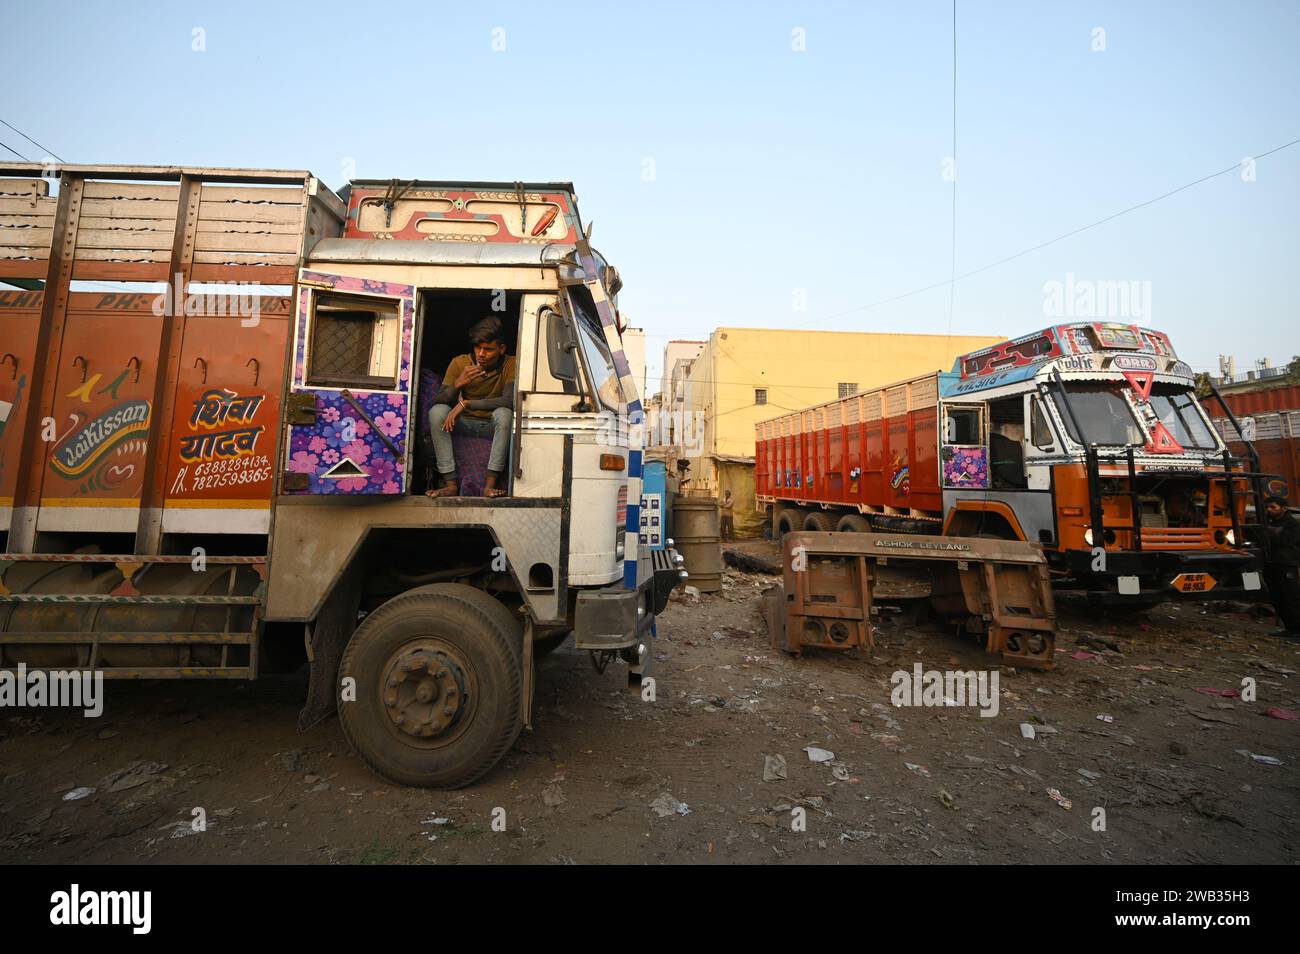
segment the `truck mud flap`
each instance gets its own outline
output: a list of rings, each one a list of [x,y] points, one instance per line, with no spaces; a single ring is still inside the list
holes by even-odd
[[[797,654],[807,647],[841,650],[875,645],[871,619],[880,568],[895,563],[922,564],[930,580],[930,604],[937,614],[985,637],[985,647],[1005,664],[1038,669],[1054,668],[1055,610],[1045,556],[1036,545],[1015,541],[908,534],[799,532],[785,535],[783,542],[783,584],[764,601],[763,609],[774,648]]]

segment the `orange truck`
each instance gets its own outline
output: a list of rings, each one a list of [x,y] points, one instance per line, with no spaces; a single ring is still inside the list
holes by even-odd
[[[1195,395],[1193,373],[1162,332],[1127,324],[1083,322],[1055,326],[959,357],[952,368],[787,414],[756,425],[757,505],[769,510],[775,537],[794,530],[886,531],[998,537],[1040,544],[1060,586],[1080,589],[1101,603],[1147,604],[1170,598],[1255,599],[1263,595],[1254,516],[1265,484],[1256,458],[1237,456],[1224,445]]]
[[[88,671],[119,679],[244,679],[311,666],[303,726],[337,711],[348,739],[374,770],[400,783],[446,787],[468,784],[492,768],[530,719],[535,659],[570,637],[602,669],[620,659],[635,682],[649,663],[656,616],[684,575],[674,551],[638,549],[641,453],[635,424],[641,405],[621,342],[618,271],[592,249],[570,183],[356,180],[335,194],[307,171],[14,164],[0,167],[0,285],[0,401],[0,671]],[[503,497],[483,496],[489,439],[457,434],[451,439],[462,495],[432,500],[432,399],[451,360],[469,349],[466,331],[486,316],[497,316],[517,370],[509,414],[492,413],[510,431]]]

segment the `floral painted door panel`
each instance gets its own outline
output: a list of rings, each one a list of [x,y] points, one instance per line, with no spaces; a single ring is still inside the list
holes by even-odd
[[[300,276],[294,342],[294,366],[286,415],[288,431],[283,489],[284,493],[399,495],[407,490],[412,427],[415,290],[414,286],[303,270]]]
[[[942,466],[943,488],[948,489],[988,489],[990,485],[987,449],[981,446],[960,446],[948,445],[942,449]]]
[[[946,489],[988,489],[990,485],[987,440],[987,409],[982,405],[949,405],[943,407],[941,466],[942,487]]]

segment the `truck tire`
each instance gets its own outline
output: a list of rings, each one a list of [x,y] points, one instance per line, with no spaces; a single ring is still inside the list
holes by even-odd
[[[522,729],[520,702],[522,690],[522,625],[504,605],[484,592],[463,584],[439,583],[410,590],[381,605],[362,622],[347,645],[340,666],[340,678],[355,679],[355,701],[345,701],[341,692],[338,710],[345,737],[371,769],[391,782],[422,787],[455,788],[470,784],[487,773],[513,744]]]
[[[783,509],[776,517],[774,525],[776,539],[778,543],[786,533],[799,531],[803,529],[805,519],[807,515],[807,511],[797,508]]]
[[[834,530],[835,526],[832,515],[828,513],[820,511],[816,511],[808,513],[804,520],[802,529],[809,531],[820,532],[830,532]]]
[[[869,521],[863,516],[859,514],[846,514],[839,520],[835,529],[840,532],[866,533],[871,531],[871,526]]]

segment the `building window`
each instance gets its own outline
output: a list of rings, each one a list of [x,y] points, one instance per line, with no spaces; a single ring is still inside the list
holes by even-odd
[[[754,401],[755,405],[763,405],[767,404],[767,389],[755,389],[754,396]]]
[[[858,393],[858,388],[857,383],[845,382],[838,383],[838,397],[842,399]]]

